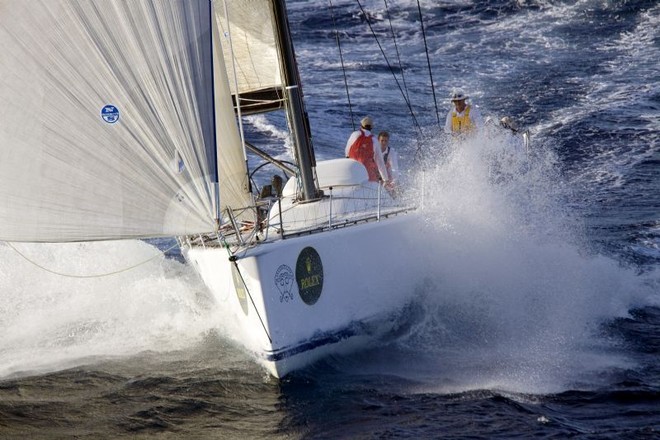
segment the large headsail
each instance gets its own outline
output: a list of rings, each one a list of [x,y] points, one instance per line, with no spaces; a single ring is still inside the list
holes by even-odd
[[[70,241],[191,234],[215,230],[214,184],[216,169],[212,51],[213,10],[209,0],[24,0],[0,2],[0,182],[0,239],[11,241]],[[217,139],[233,150],[241,150],[230,118]],[[227,82],[214,85],[217,93],[228,95]],[[234,119],[230,104],[227,109]]]
[[[216,128],[218,135],[217,140],[217,167],[219,174],[219,184],[221,195],[221,209],[232,208],[241,208],[251,205],[251,199],[245,152],[237,126],[237,121],[232,100],[232,93],[230,88],[226,63],[232,60],[225,61],[223,54],[223,48],[230,45],[228,41],[222,45],[217,17],[214,13],[213,42],[214,51],[215,103],[216,112],[215,117]],[[244,217],[239,211],[238,216]]]

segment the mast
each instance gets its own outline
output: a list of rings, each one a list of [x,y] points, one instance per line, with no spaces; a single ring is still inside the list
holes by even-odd
[[[315,169],[316,163],[311,138],[308,118],[304,106],[303,98],[299,75],[287,17],[285,0],[272,0],[276,27],[275,31],[279,49],[279,54],[284,71],[285,88],[288,98],[287,112],[290,123],[295,152],[300,172],[302,187],[302,201],[309,201],[318,199],[320,195],[316,185],[315,176]]]

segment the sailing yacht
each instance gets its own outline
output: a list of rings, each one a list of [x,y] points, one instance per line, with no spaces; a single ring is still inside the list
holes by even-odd
[[[186,260],[197,270],[217,302],[219,320],[235,323],[233,336],[273,375],[279,378],[326,355],[357,349],[397,325],[394,317],[411,301],[416,278],[413,243],[421,222],[414,208],[394,199],[376,182],[369,182],[363,165],[345,158],[316,161],[283,0],[35,0],[30,3],[16,0],[2,3],[0,29],[3,60],[0,69],[0,173],[0,240],[20,242],[65,242],[176,237]],[[286,110],[295,156],[295,167],[275,159],[246,139],[241,118],[253,113]],[[257,192],[248,158],[264,158],[281,172]],[[337,139],[337,150],[342,152],[344,139]]]

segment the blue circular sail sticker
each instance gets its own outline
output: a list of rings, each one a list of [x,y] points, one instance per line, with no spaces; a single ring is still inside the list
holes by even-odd
[[[116,106],[112,105],[107,105],[102,108],[101,112],[101,116],[105,122],[112,124],[118,121],[119,117],[119,110]]]

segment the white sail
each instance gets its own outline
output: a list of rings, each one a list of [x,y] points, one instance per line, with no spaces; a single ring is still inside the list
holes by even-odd
[[[213,12],[209,0],[31,0],[3,0],[0,4],[0,202],[0,239],[10,241],[74,241],[191,234],[215,230],[214,186],[216,162],[213,96],[212,33]],[[233,111],[225,102],[223,127],[217,138],[220,148],[241,152]],[[216,93],[230,95],[226,80],[215,85]],[[246,197],[226,197],[240,204]]]
[[[250,112],[253,107],[265,106],[266,109],[281,107],[283,77],[276,46],[272,0],[214,0],[216,17],[218,21],[230,86],[233,94],[243,94],[241,104],[244,113]],[[271,105],[267,104],[269,100],[277,100]]]
[[[219,174],[219,185],[221,189],[221,210],[228,207],[239,209],[250,205],[252,201],[250,195],[245,153],[237,126],[226,67],[222,50],[224,46],[221,42],[215,15],[214,19],[215,25],[213,29],[215,91],[216,118],[215,118],[218,148],[217,167]]]

